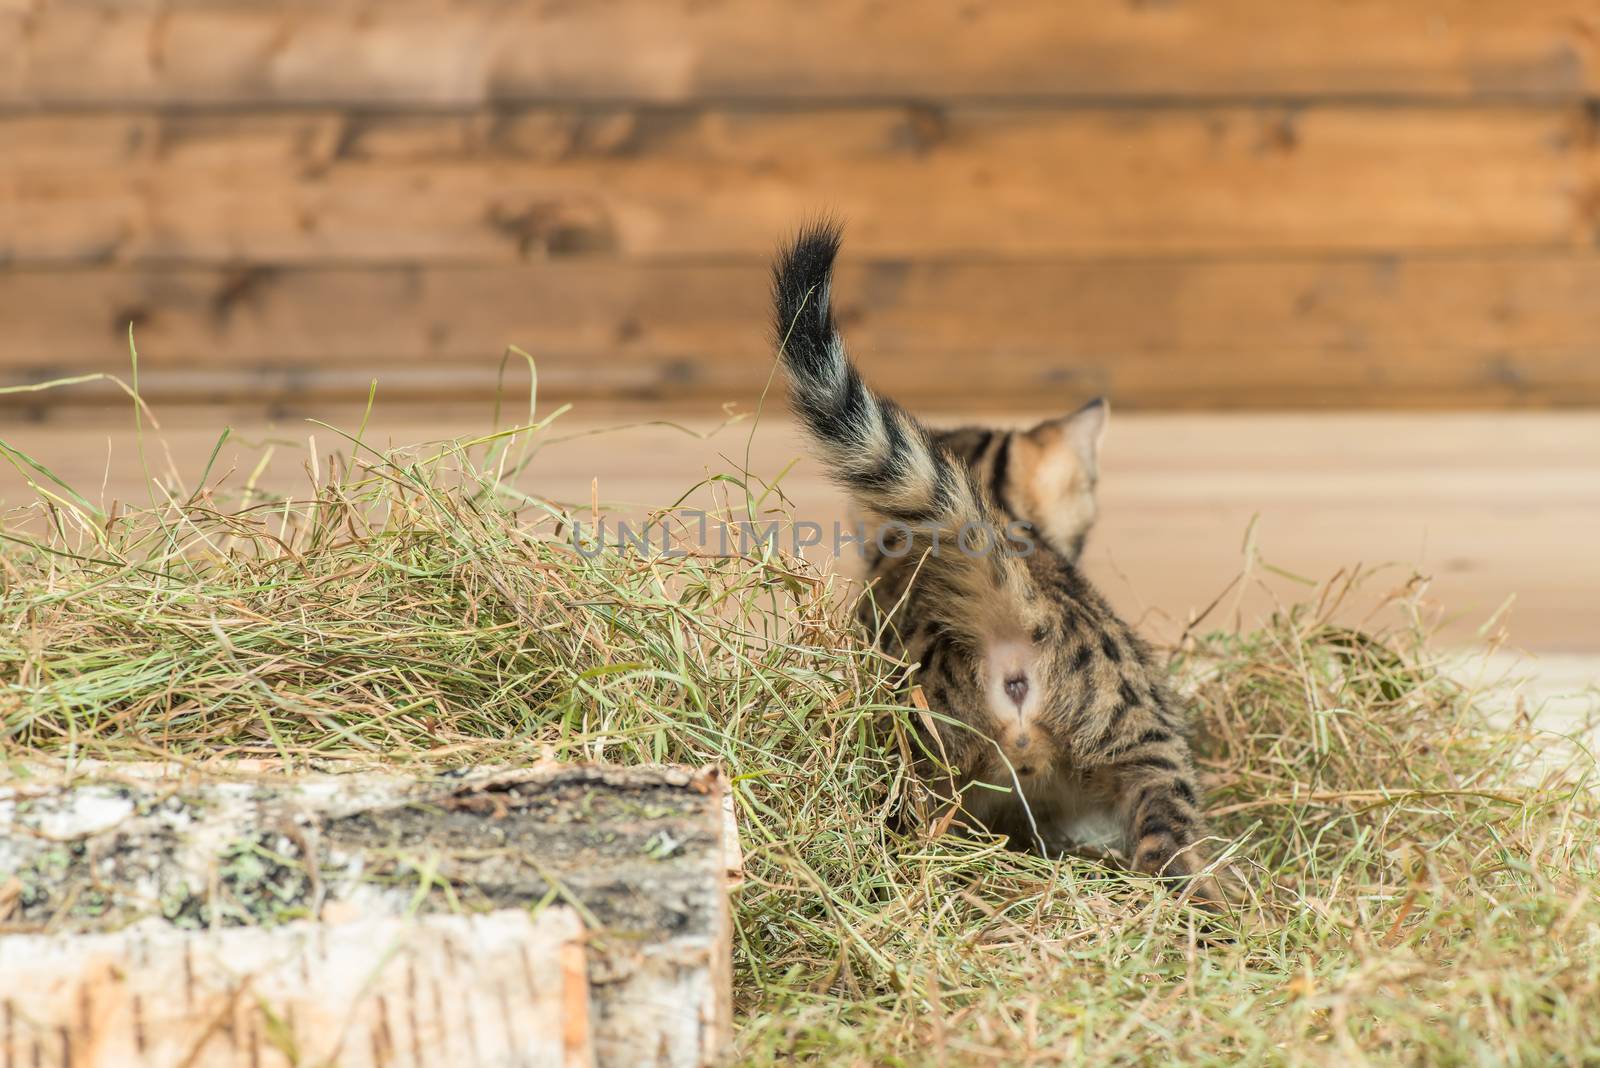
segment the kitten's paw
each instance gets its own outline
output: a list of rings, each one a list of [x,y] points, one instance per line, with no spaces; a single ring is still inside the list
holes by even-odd
[[[1221,914],[1230,910],[1233,903],[1214,874],[1204,870],[1204,859],[1195,848],[1179,849],[1170,837],[1153,835],[1141,841],[1135,853],[1133,866],[1136,871],[1168,883],[1189,902],[1212,913]]]

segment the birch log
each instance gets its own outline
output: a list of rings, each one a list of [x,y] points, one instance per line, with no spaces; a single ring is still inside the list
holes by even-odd
[[[358,1068],[421,1064],[586,1068],[594,1064],[581,922],[571,909],[556,907],[536,915],[508,909],[477,916],[382,917],[335,924],[296,922],[274,928],[238,927],[191,933],[143,923],[117,933],[70,936],[20,935],[0,939],[0,980],[8,994],[0,1006],[5,1063],[120,1066],[247,1065],[269,1068],[322,1064]]]
[[[281,778],[268,773],[197,774],[173,767],[101,765],[70,779],[43,772],[0,789],[0,1065],[187,1066],[372,1065],[694,1065],[715,1061],[726,1044],[730,1023],[728,889],[738,853],[718,775],[678,769],[551,765],[416,780],[368,774]]]

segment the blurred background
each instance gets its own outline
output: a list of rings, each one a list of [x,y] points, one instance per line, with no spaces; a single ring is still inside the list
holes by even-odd
[[[0,0],[0,389],[0,437],[106,500],[142,497],[129,402],[107,379],[36,391],[15,388],[103,371],[130,379],[129,324],[139,348],[139,388],[162,423],[157,466],[194,479],[224,424],[240,448],[279,442],[261,480],[303,486],[308,458],[337,444],[307,416],[354,427],[377,378],[376,428],[398,442],[486,428],[503,351],[514,344],[536,357],[541,411],[571,401],[570,430],[667,418],[702,431],[755,406],[769,375],[766,262],[783,236],[823,209],[849,225],[836,301],[866,376],[937,422],[1029,420],[1107,393],[1115,411],[1105,449],[1102,520],[1088,563],[1119,605],[1157,632],[1176,632],[1209,606],[1218,625],[1302,595],[1343,567],[1385,565],[1360,603],[1424,586],[1450,641],[1471,644],[1507,629],[1514,645],[1547,652],[1600,650],[1600,6],[1589,0],[1015,0],[809,0],[305,0]],[[547,495],[659,502],[745,443],[744,427],[705,439],[646,425],[553,448],[527,478]],[[751,467],[773,475],[800,452],[777,403],[764,412]],[[805,463],[784,481],[799,510],[829,519],[839,502]],[[6,469],[0,491],[9,505],[29,496],[22,474]],[[510,388],[525,396],[527,366],[514,362]]]

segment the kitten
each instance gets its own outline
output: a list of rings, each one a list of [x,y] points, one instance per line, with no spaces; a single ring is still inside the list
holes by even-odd
[[[934,434],[897,404],[870,391],[849,359],[831,313],[831,278],[841,232],[829,222],[805,227],[774,264],[776,330],[795,410],[833,476],[860,510],[894,532],[874,563],[875,580],[862,607],[882,647],[920,666],[917,674],[932,712],[917,769],[928,779],[960,791],[965,814],[1017,845],[1055,853],[1075,845],[1075,828],[1106,816],[1114,819],[1136,871],[1191,881],[1197,900],[1221,901],[1198,848],[1204,829],[1183,715],[1148,647],[1120,620],[1074,566],[1092,511],[1093,457],[1104,415],[1091,405],[1065,421],[988,441],[974,464],[981,430]],[[1053,505],[1082,498],[1073,480],[1089,493],[1090,507],[1058,514]],[[963,532],[990,532],[989,552],[971,552],[978,539],[962,542]],[[1077,436],[1092,447],[1050,451],[1051,444]]]

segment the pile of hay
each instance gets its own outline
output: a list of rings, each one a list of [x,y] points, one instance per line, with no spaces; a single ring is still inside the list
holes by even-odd
[[[1257,632],[1192,639],[1173,661],[1191,692],[1219,853],[1243,890],[1236,916],[1211,924],[1162,892],[1087,860],[1019,856],[990,841],[895,833],[886,817],[903,798],[910,715],[893,684],[896,667],[866,647],[851,627],[841,585],[768,546],[746,555],[698,552],[672,559],[575,551],[565,511],[519,491],[535,430],[384,454],[348,439],[348,461],[295,499],[197,492],[111,516],[49,474],[45,459],[6,455],[39,486],[39,502],[6,518],[0,555],[0,733],[6,758],[276,757],[297,766],[444,766],[556,759],[721,763],[736,791],[748,880],[734,903],[740,1063],[908,1064],[1134,1062],[1595,1063],[1600,1051],[1600,903],[1591,761],[1553,757],[1529,724],[1493,724],[1468,693],[1435,671],[1415,633],[1352,633],[1308,608],[1284,614]],[[734,511],[756,506],[734,478]],[[0,891],[0,922],[17,925]]]

